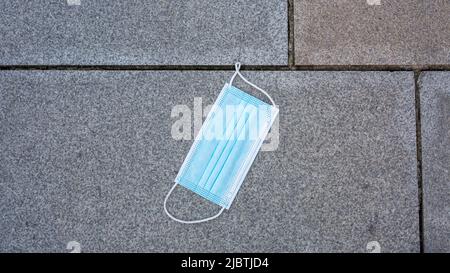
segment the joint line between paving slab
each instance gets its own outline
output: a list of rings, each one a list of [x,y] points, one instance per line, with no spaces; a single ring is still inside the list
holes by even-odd
[[[416,140],[417,162],[418,197],[419,207],[419,230],[420,248],[420,252],[424,254],[424,221],[423,214],[424,216],[423,209],[423,187],[422,164],[422,150],[421,127],[421,113],[420,96],[420,92],[419,79],[421,71],[414,71],[415,91],[415,101],[416,123]]]
[[[295,50],[294,31],[294,24],[295,26],[294,17],[294,0],[288,0],[288,65],[291,69],[295,64]]]
[[[119,71],[123,70],[150,71],[166,70],[185,71],[211,71],[234,70],[234,65],[0,65],[0,70],[71,70],[90,71],[94,70],[103,71],[115,70]],[[413,65],[295,65],[291,66],[287,65],[245,65],[241,66],[241,70],[254,71],[450,71],[450,65],[425,65],[421,66]]]

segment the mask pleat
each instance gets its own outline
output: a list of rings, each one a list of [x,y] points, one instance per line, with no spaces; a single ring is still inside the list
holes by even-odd
[[[249,114],[245,124],[242,128],[250,128],[247,130],[240,130],[237,135],[237,139],[234,143],[227,156],[234,159],[232,160],[226,160],[223,165],[216,178],[216,181],[220,181],[220,183],[216,183],[209,189],[213,193],[222,192],[226,192],[226,196],[230,196],[233,195],[232,190],[234,187],[233,183],[237,180],[233,178],[237,176],[245,159],[255,140],[246,135],[248,131],[249,135],[251,130],[256,128],[252,127],[257,123],[254,122],[257,117],[253,109]]]
[[[230,104],[237,105],[244,104],[245,102],[229,94],[227,89],[222,91],[224,93],[219,96],[223,98],[216,102],[218,108],[210,110],[212,111],[209,115],[207,120],[203,126],[201,131],[198,136],[201,140],[195,150],[192,157],[195,158],[195,164],[191,165],[192,161],[188,161],[186,171],[182,176],[184,180],[193,186],[202,188],[204,184],[200,184],[201,179],[204,175],[211,159],[217,148],[220,139],[214,137],[215,133],[211,129],[217,129],[218,123],[224,121],[219,119],[222,117],[222,106]],[[222,127],[222,132],[226,129]]]
[[[217,165],[231,138],[233,133],[236,129],[242,116],[238,118],[235,114],[229,121],[227,118],[225,113],[226,109],[223,107],[220,108],[221,114],[220,121],[215,120],[217,125],[217,123],[226,124],[226,127],[217,135],[213,136],[214,138],[212,141],[218,142],[211,156],[208,160],[208,163],[201,178],[198,182],[198,186],[199,186],[207,190],[208,186],[208,182],[211,178]],[[241,101],[235,108],[244,108],[245,106],[244,102]]]
[[[210,190],[217,181],[218,176],[222,170],[224,165],[229,157],[233,149],[239,138],[240,133],[243,131],[250,115],[249,110],[251,111],[251,105],[246,105],[246,107],[241,109],[240,113],[237,113],[240,117],[234,129],[230,134],[230,138],[226,142],[226,144],[222,152],[220,157],[215,165],[215,166],[206,185],[205,184],[205,189]],[[249,115],[245,114],[249,112]]]

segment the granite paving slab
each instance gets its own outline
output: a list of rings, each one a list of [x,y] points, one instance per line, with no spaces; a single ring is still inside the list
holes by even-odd
[[[286,65],[288,57],[287,18],[287,1],[277,0],[248,1],[242,0],[221,0],[149,1],[143,0],[129,1],[79,0],[44,0],[34,1],[12,0],[0,2],[0,65],[221,65],[233,63],[238,60],[246,64],[261,65]]]
[[[421,96],[421,117],[422,139],[422,158],[424,214],[424,247],[426,252],[450,252],[450,140],[450,72],[422,72],[419,83]]]
[[[299,65],[413,65],[450,64],[450,0],[435,0],[431,1],[419,0],[362,0],[358,1],[350,0],[294,0],[295,63]]]
[[[278,127],[271,132],[270,149],[259,153],[230,209],[213,221],[196,225],[182,225],[168,218],[163,211],[163,201],[192,143],[193,121],[203,107],[213,103],[224,83],[229,80],[233,71],[0,71],[0,239],[0,251],[27,252],[67,252],[67,243],[78,242],[82,252],[345,252],[367,252],[371,245],[379,245],[381,252],[419,252],[419,229],[415,129],[414,77],[412,72],[243,72],[249,79],[267,90],[280,108]],[[177,188],[167,204],[171,212],[185,219],[196,219],[214,214],[220,208],[182,188]],[[245,90],[249,89],[242,81],[236,80],[236,85]],[[250,90],[256,97],[261,95]]]

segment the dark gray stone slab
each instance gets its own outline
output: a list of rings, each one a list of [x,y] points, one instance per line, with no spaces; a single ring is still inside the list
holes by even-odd
[[[294,0],[295,17],[295,64],[320,65],[385,65],[450,64],[450,2],[446,0],[425,1],[421,0],[363,0],[359,1],[343,0]]]
[[[186,72],[166,71],[141,72],[3,71],[0,75],[0,243],[0,251],[48,251],[65,252],[68,241],[78,241],[82,251],[226,252],[366,252],[368,242],[378,241],[382,252],[418,252],[419,248],[414,96],[413,72],[243,72],[253,81],[268,90],[280,107],[279,144],[276,150],[259,153],[230,210],[224,212],[218,219],[200,225],[185,225],[172,221],[163,213],[163,201],[193,140],[175,140],[171,133],[173,125],[179,118],[170,115],[177,104],[193,111],[194,97],[202,97],[204,106],[212,103],[233,71],[222,72],[190,71]],[[214,214],[219,208],[182,188],[177,188],[169,201],[169,210],[180,217],[196,219]],[[237,80],[237,85],[245,89],[245,84]]]
[[[238,60],[245,64],[274,65],[287,64],[287,1],[273,0],[252,1],[238,0],[217,0],[153,1],[141,0],[137,1],[69,0],[48,0],[32,1],[12,0],[0,2],[0,64],[32,64],[111,65],[115,64],[138,65],[208,65],[231,64]]]
[[[450,72],[423,72],[420,77],[421,110],[422,146],[424,206],[424,246],[426,252],[450,252],[450,139]]]

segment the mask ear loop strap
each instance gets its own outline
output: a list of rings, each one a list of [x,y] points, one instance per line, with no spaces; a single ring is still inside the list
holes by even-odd
[[[276,107],[274,100],[271,97],[266,91],[252,83],[245,78],[240,72],[241,63],[239,62],[238,61],[235,65],[235,69],[236,69],[235,73],[233,75],[230,80],[229,85],[233,85],[232,84],[236,76],[239,75],[242,80],[248,84],[264,94],[270,101],[273,106]]]
[[[179,219],[169,213],[166,206],[167,201],[169,197],[172,193],[178,183],[175,183],[170,190],[166,196],[164,202],[164,210],[165,212],[171,219],[180,223],[187,224],[193,224],[200,223],[215,219],[221,215],[225,208],[226,207],[222,207],[222,208],[216,215],[203,219],[198,220],[194,220],[188,221]]]

